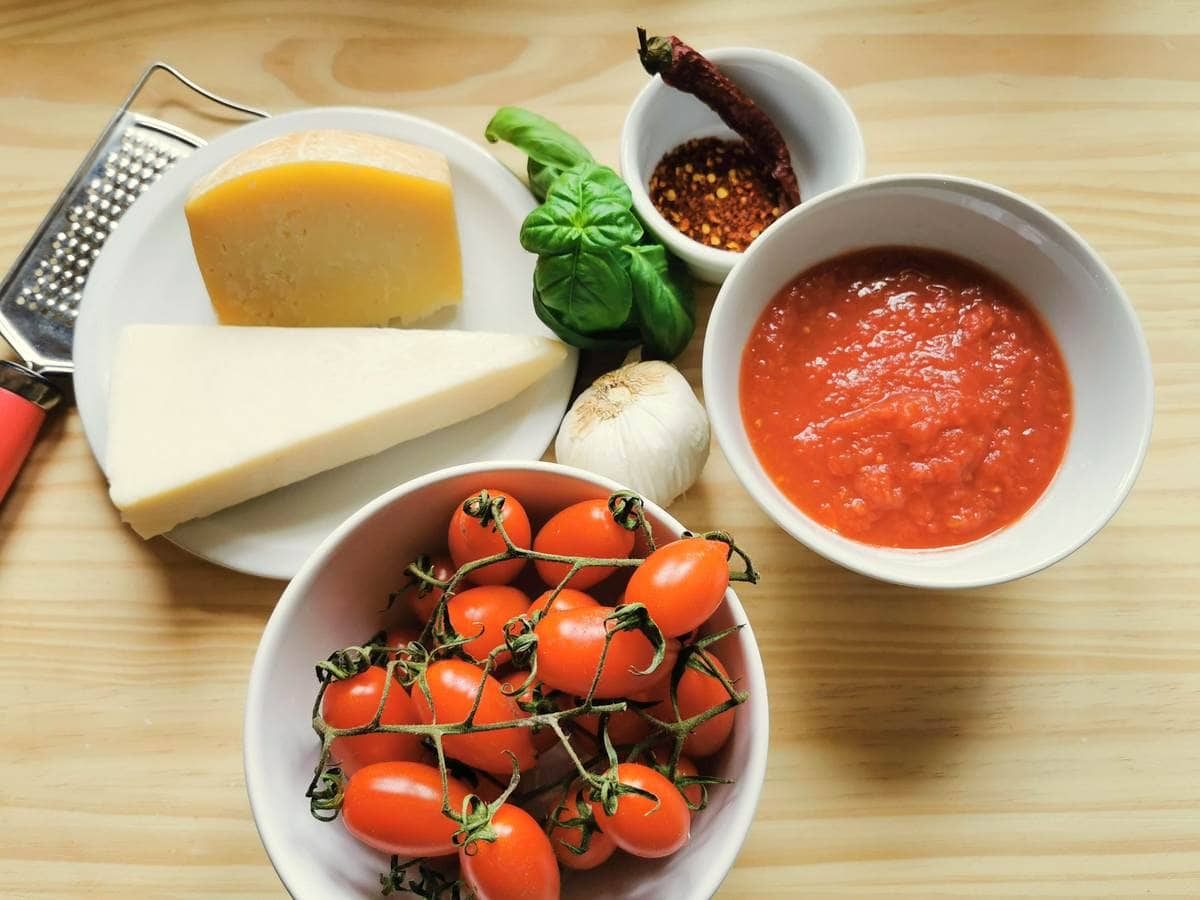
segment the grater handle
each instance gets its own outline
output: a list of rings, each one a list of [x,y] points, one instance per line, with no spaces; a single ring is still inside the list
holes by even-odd
[[[62,392],[45,379],[23,366],[0,360],[0,502],[2,502],[29,452],[48,411],[62,400]]]

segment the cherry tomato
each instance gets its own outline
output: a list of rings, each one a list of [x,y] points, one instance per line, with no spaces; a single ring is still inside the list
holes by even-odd
[[[535,627],[538,643],[538,674],[545,684],[556,690],[579,696],[587,696],[598,667],[610,625],[606,620],[613,612],[607,606],[578,608],[553,614],[542,619]],[[650,642],[640,631],[620,631],[613,635],[595,695],[596,698],[623,697],[659,681],[668,675],[678,650],[678,644],[669,641],[665,659],[654,672],[648,675],[636,674],[652,663],[654,652]]]
[[[373,848],[405,858],[451,855],[457,850],[452,838],[460,825],[443,814],[443,793],[440,773],[437,768],[417,762],[384,762],[365,767],[351,776],[345,790],[341,813],[346,829],[359,840]],[[460,810],[468,793],[464,785],[452,778],[447,778],[449,801],[451,809]]]
[[[599,604],[592,596],[582,591],[569,588],[563,588],[549,605],[549,613],[561,612],[585,606],[598,606]],[[546,591],[534,600],[528,611],[531,619],[535,613],[546,611],[548,601],[553,591]]]
[[[671,753],[669,747],[656,747],[651,750],[651,756],[654,769],[669,779],[669,764]],[[693,784],[682,787],[677,784],[678,788],[693,810],[703,802],[703,786],[699,784]],[[699,771],[697,765],[685,755],[681,755],[677,761],[676,770],[676,778],[699,776]]]
[[[523,717],[527,717],[533,713],[525,707],[535,706],[537,702],[536,692],[540,687],[540,683],[536,681],[522,691],[518,692],[528,679],[530,672],[523,670],[516,670],[498,678],[506,695],[514,698]],[[558,735],[549,727],[531,728],[534,746],[538,753],[542,753],[559,743]]]
[[[399,627],[388,630],[386,634],[386,644],[390,648],[389,659],[395,659],[398,651],[408,647],[409,643],[419,642],[421,633],[419,629],[407,627]]]
[[[676,717],[669,695],[648,711],[650,715],[667,722],[683,721],[729,700],[730,695],[718,678],[687,665],[676,689],[680,717]],[[685,752],[694,757],[706,757],[719,751],[729,738],[734,724],[735,710],[731,708],[706,721],[688,735],[684,745]],[[707,653],[708,658],[727,680],[731,680],[725,667],[715,655]]]
[[[522,809],[511,804],[503,804],[492,817],[492,826],[496,834],[495,841],[478,840],[459,850],[459,860],[464,879],[473,891],[476,900],[558,900],[560,893],[560,877],[552,845],[538,822]]]
[[[412,687],[413,701],[422,723],[433,723],[435,710],[438,724],[451,724],[464,721],[471,709],[483,680],[483,693],[474,720],[475,724],[490,724],[522,718],[521,711],[513,699],[503,694],[499,681],[476,666],[461,660],[441,660],[431,664],[424,675],[433,701],[432,709],[418,683]],[[514,727],[491,731],[445,736],[443,746],[446,754],[475,768],[504,777],[511,775],[512,767],[507,751],[514,754],[522,771],[531,768],[537,760],[528,727]]]
[[[443,592],[440,588],[432,587],[426,592],[422,594],[417,586],[412,586],[405,590],[404,595],[419,623],[423,626],[429,620],[442,596]],[[440,581],[447,581],[454,575],[456,568],[448,555],[440,554],[431,558],[431,574]]]
[[[459,568],[467,563],[506,551],[506,546],[493,521],[484,522],[467,514],[460,503],[453,514],[448,531],[448,545],[454,565]],[[517,499],[502,491],[486,489],[490,497],[504,499],[500,518],[509,537],[517,547],[529,548],[531,539],[531,527],[525,510]],[[522,572],[527,560],[519,558],[496,563],[474,570],[466,578],[474,584],[506,584],[511,582]],[[472,498],[464,498],[464,503]]]
[[[581,812],[579,800],[580,788],[574,787],[555,816],[555,823],[550,831],[549,836],[555,854],[563,866],[576,870],[587,870],[595,868],[608,860],[616,850],[616,844],[595,826],[595,818],[588,803],[584,800]],[[581,853],[573,852],[571,848],[581,849],[584,838],[584,825],[562,825],[575,819],[589,819],[593,823],[588,833],[587,848]]]
[[[495,649],[504,645],[505,641],[504,625],[510,620],[527,612],[530,605],[529,597],[522,590],[506,585],[485,585],[466,590],[451,597],[447,604],[447,611],[450,623],[460,636],[467,637],[479,635],[461,647],[467,654],[478,661],[483,661]],[[497,665],[512,657],[507,650],[497,656]]]
[[[387,680],[386,668],[379,666],[372,666],[352,678],[330,682],[322,698],[322,716],[334,728],[350,728],[365,725],[372,721],[378,709]],[[330,754],[347,774],[374,763],[396,760],[417,760],[421,752],[420,736],[413,734],[389,733],[374,733],[334,738]],[[379,723],[391,725],[419,724],[420,720],[412,700],[401,684],[393,680]]]
[[[539,530],[532,547],[535,551],[558,555],[600,558],[628,558],[634,547],[635,534],[617,523],[608,509],[607,500],[600,499],[580,502],[566,508],[555,515]],[[601,582],[615,571],[615,567],[587,567],[577,572],[571,579],[570,584],[577,589],[585,590]],[[535,560],[535,567],[543,580],[550,588],[559,585],[571,570],[569,564],[539,560]]]
[[[729,585],[728,557],[730,548],[724,542],[699,538],[686,538],[663,546],[650,555],[631,577],[624,596],[624,602],[631,604],[643,603],[665,636],[675,637],[688,633],[703,624],[719,606]]]
[[[594,813],[603,832],[610,837],[618,847],[636,856],[647,858],[656,858],[671,855],[685,845],[689,839],[691,814],[683,797],[672,782],[653,769],[637,763],[623,763],[616,770],[619,783],[650,792],[656,799],[652,800],[639,794],[629,793],[620,795],[615,813],[609,817],[598,799],[589,797]]]
[[[406,626],[401,626],[387,630],[385,638],[387,646],[392,649],[397,649],[415,641],[419,641],[421,632],[419,629]]]
[[[615,746],[629,745],[638,743],[650,734],[652,727],[648,721],[632,709],[609,714],[607,728],[610,739]],[[599,741],[599,714],[588,714],[575,717],[572,721]],[[582,701],[575,698],[569,698],[561,703],[564,709],[580,705]]]

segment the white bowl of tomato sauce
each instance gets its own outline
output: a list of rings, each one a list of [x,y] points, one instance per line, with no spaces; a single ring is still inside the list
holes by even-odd
[[[936,175],[900,175],[872,179],[825,194],[788,213],[749,248],[716,297],[702,359],[705,396],[716,438],[742,484],[780,527],[826,558],[868,576],[921,588],[961,588],[998,583],[1031,574],[1063,558],[1088,541],[1116,512],[1136,479],[1148,446],[1153,414],[1153,384],[1148,348],[1131,303],[1102,259],[1058,217],[1010,192],[981,182]]]
[[[285,590],[265,629],[250,675],[244,726],[244,765],[248,793],[257,828],[271,861],[290,894],[300,900],[380,896],[380,874],[388,870],[389,856],[356,841],[340,819],[325,823],[312,817],[305,794],[320,754],[311,719],[317,686],[313,665],[340,648],[361,644],[374,632],[403,622],[405,598],[387,610],[388,595],[406,582],[404,568],[420,553],[436,553],[447,544],[447,524],[464,499],[486,488],[519,497],[535,533],[555,513],[578,502],[610,497],[621,486],[590,473],[551,463],[522,461],[472,464],[442,470],[401,485],[364,507],[339,527],[314,553]],[[690,838],[683,847],[665,858],[639,858],[621,851],[598,868],[562,874],[563,898],[705,898],[713,895],[733,863],[751,824],[765,775],[769,726],[764,672],[757,646],[738,597],[730,589],[700,632],[712,634],[738,624],[744,627],[715,646],[735,686],[749,695],[737,708],[727,740],[714,754],[697,760],[701,774],[731,779],[734,783],[709,786],[709,807],[691,815]],[[645,503],[646,514],[660,547],[682,536],[684,526],[656,505]],[[518,864],[513,877],[532,877]],[[603,601],[603,585],[590,589]],[[535,589],[519,580],[515,584],[530,592]],[[623,590],[619,580],[609,593]]]

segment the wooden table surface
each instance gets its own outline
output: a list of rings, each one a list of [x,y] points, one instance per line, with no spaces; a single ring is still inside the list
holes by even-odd
[[[869,174],[938,170],[997,182],[1052,208],[1101,250],[1130,294],[1150,341],[1158,394],[1153,445],[1137,487],[1115,520],[1083,550],[1043,574],[996,588],[947,594],[898,589],[845,572],[791,541],[752,504],[715,448],[701,483],[673,512],[696,527],[726,526],[753,550],[765,579],[742,595],[763,646],[772,704],[771,762],[756,822],[720,897],[1200,896],[1200,76],[1200,11],[1194,3],[932,2],[623,4],[182,2],[0,1],[0,268],[13,258],[144,64],[163,57],[215,90],[271,111],[349,103],[415,112],[477,138],[498,104],[522,104],[558,120],[611,164],[626,107],[645,79],[633,55],[633,25],[678,32],[697,46],[756,45],[786,52],[818,68],[846,93],[866,132]],[[145,544],[120,525],[72,410],[47,428],[0,516],[0,750],[9,767],[0,796],[0,896],[278,896],[283,892],[260,846],[245,797],[240,756],[244,687],[259,634],[283,584],[225,572],[157,540]],[[197,118],[180,92],[157,90],[143,107],[210,137],[230,123]],[[698,387],[702,332],[679,362]]]

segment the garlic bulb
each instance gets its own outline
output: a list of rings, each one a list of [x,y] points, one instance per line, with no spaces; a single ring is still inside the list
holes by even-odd
[[[555,445],[557,461],[611,478],[661,506],[667,506],[696,481],[708,457],[710,444],[708,416],[684,377],[672,365],[658,360],[632,363],[600,377],[578,397],[563,420]]]

